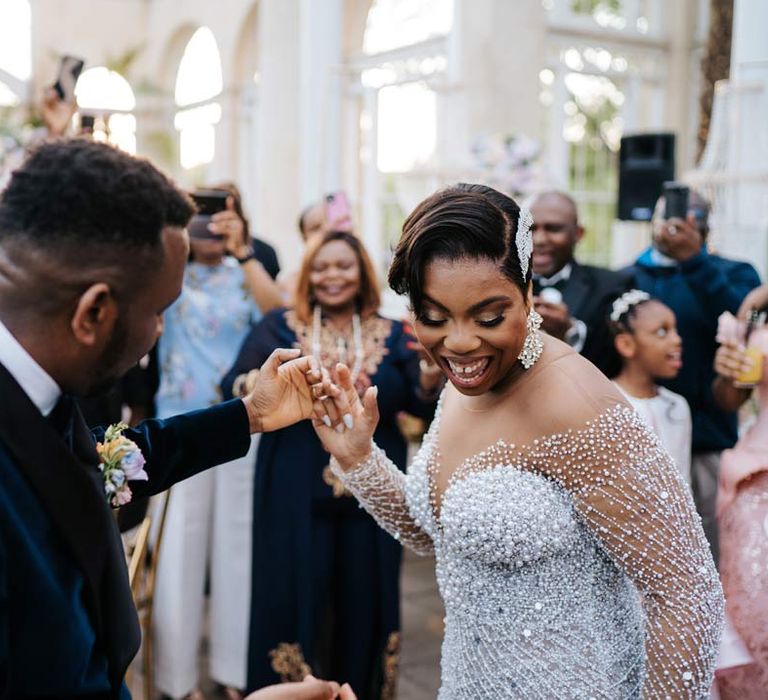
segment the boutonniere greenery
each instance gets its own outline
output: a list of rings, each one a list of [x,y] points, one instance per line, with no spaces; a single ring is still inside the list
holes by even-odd
[[[106,497],[111,506],[118,507],[131,502],[132,494],[128,482],[134,480],[148,480],[148,474],[144,471],[145,459],[137,444],[121,434],[129,427],[124,423],[117,423],[109,426],[105,432],[104,442],[97,443],[96,447],[100,460],[99,468],[103,477]]]

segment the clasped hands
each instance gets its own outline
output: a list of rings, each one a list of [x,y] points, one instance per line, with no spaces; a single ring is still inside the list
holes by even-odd
[[[372,436],[379,419],[376,397],[379,390],[374,386],[367,388],[361,400],[355,388],[348,368],[340,363],[334,370],[332,375],[311,356],[300,357],[300,349],[277,349],[269,356],[248,387],[249,393],[242,399],[247,411],[251,433],[274,431],[305,419],[311,419],[316,431],[324,446],[337,460],[343,469],[349,469],[360,463],[370,454]]]

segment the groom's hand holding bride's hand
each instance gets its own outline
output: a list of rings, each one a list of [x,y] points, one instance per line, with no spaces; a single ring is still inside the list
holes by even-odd
[[[338,683],[318,680],[308,675],[302,683],[285,683],[264,688],[249,695],[245,700],[333,700],[337,698],[341,700],[357,700],[349,684],[339,687]]]
[[[320,370],[315,359],[310,356],[300,357],[301,351],[297,349],[277,349],[268,358],[262,366],[251,390],[243,399],[248,414],[251,433],[273,431],[312,417],[321,419],[326,413],[324,403],[316,400],[316,396],[329,394],[331,390],[330,378]]]
[[[379,420],[377,400],[378,388],[374,386],[367,389],[361,400],[352,381],[350,371],[344,364],[337,364],[335,374],[335,383],[326,383],[324,390],[330,398],[323,401],[332,420],[332,426],[314,417],[313,425],[326,450],[331,453],[344,471],[351,470],[365,460],[371,453],[372,438]]]

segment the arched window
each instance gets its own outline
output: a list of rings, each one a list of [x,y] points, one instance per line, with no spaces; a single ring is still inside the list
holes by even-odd
[[[136,106],[135,96],[129,83],[122,75],[103,66],[85,70],[78,79],[75,89],[82,127],[91,128],[95,140],[112,143],[128,153],[136,154],[136,117],[132,114]]]
[[[176,113],[175,126],[180,134],[180,161],[183,168],[190,169],[212,162],[215,154],[215,125],[221,120],[221,105],[214,100],[223,90],[223,81],[220,54],[213,32],[208,27],[200,27],[189,40],[180,63],[176,79],[175,92],[175,100],[177,107],[182,108]]]
[[[26,95],[26,85],[31,73],[31,13],[29,0],[3,0],[0,4],[0,107],[17,105]]]

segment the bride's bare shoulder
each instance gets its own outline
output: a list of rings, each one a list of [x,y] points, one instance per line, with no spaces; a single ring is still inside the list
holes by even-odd
[[[526,389],[531,403],[539,408],[537,412],[550,426],[565,429],[578,428],[618,405],[626,405],[626,401],[610,380],[593,364],[577,353],[566,344],[549,336],[544,336],[544,352],[534,366],[535,370]]]

